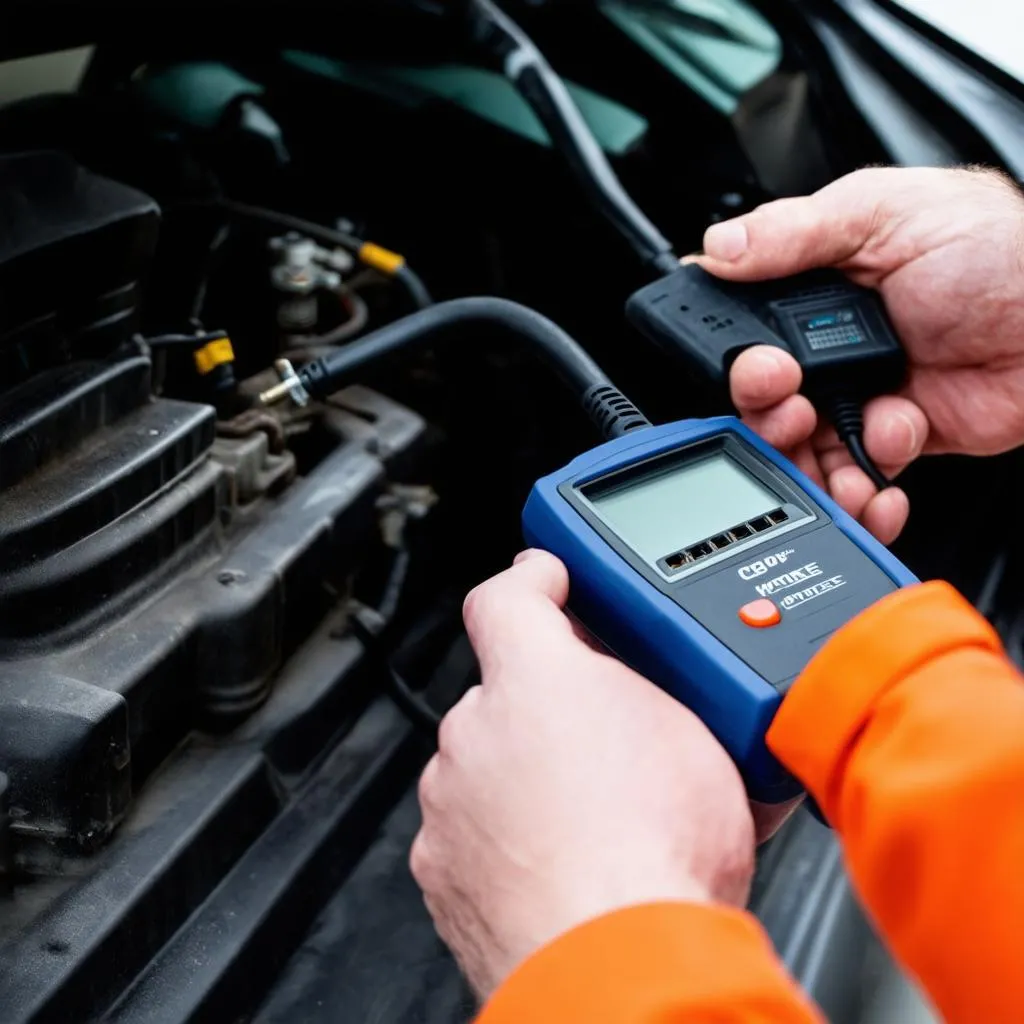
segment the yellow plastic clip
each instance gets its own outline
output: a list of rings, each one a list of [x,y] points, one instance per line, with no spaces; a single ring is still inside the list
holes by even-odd
[[[195,366],[199,374],[205,376],[218,366],[235,361],[235,355],[230,340],[225,337],[211,341],[193,353]]]
[[[365,242],[358,251],[358,258],[363,264],[388,276],[394,276],[405,264],[405,257],[371,242]]]

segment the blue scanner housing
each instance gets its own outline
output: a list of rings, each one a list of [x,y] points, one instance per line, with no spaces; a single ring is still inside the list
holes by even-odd
[[[733,417],[688,420],[637,431],[593,449],[536,483],[523,510],[522,523],[526,544],[551,552],[566,564],[570,577],[570,607],[583,623],[621,659],[695,712],[734,758],[753,799],[774,804],[800,794],[801,786],[770,753],[764,738],[789,686],[831,633],[886,594],[919,581],[898,560],[791,463]],[[746,524],[723,522],[712,536],[656,558],[619,534],[589,495],[677,472],[711,459],[727,459],[778,500],[777,509]],[[778,608],[780,621],[769,628],[752,627],[739,614],[755,601],[762,612],[768,600]]]

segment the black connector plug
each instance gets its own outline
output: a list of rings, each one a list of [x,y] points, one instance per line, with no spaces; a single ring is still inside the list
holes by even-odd
[[[863,404],[866,400],[899,387],[906,375],[906,357],[879,295],[875,291],[856,286],[839,272],[828,271],[794,277],[778,283],[779,293],[770,285],[754,286],[753,300],[803,368],[805,392],[828,413],[837,402]]]
[[[727,392],[730,366],[742,351],[759,344],[772,345],[792,354],[803,370],[802,392],[830,419],[855,461],[880,489],[890,485],[864,450],[862,406],[870,398],[899,389],[906,376],[906,357],[878,294],[855,285],[837,271],[817,271],[778,281],[741,285],[717,279],[696,265],[689,265],[635,293],[627,303],[627,317],[636,329],[695,372]]]

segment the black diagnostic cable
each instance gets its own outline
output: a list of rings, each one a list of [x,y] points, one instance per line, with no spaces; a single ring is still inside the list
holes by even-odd
[[[459,328],[461,337],[476,340],[465,328],[489,329],[529,347],[579,396],[584,410],[606,438],[615,438],[651,425],[638,409],[621,393],[578,342],[542,314],[517,303],[500,298],[482,297],[447,301],[404,318],[352,342],[336,352],[310,362],[297,371],[281,361],[276,365],[282,382],[258,396],[264,406],[289,397],[303,405],[312,397],[322,397],[338,390],[358,371],[399,351],[428,342]]]
[[[415,309],[425,309],[433,304],[432,296],[421,278],[406,262],[402,256],[350,233],[280,211],[223,198],[195,204],[220,210],[236,218],[262,223],[287,231],[294,231],[314,239],[326,245],[336,246],[352,252],[361,262],[391,278],[402,286]]]
[[[627,241],[642,260],[659,275],[669,273],[678,268],[679,262],[671,244],[626,192],[564,83],[526,33],[490,0],[462,0],[461,10],[468,23],[472,41],[496,63],[534,112],[547,132],[555,148],[566,160],[570,169],[594,205]]]
[[[829,402],[828,415],[840,440],[845,446],[854,462],[869,478],[874,486],[881,492],[894,485],[882,472],[866,450],[864,442],[864,420],[861,404],[853,399],[837,398]]]

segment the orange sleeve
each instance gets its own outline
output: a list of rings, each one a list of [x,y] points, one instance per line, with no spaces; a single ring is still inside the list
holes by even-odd
[[[494,994],[477,1019],[477,1024],[680,1024],[821,1024],[821,1019],[782,968],[756,919],[730,908],[666,902],[623,909],[579,926],[527,959]]]
[[[829,640],[788,694],[767,737],[772,750],[804,783],[842,839],[853,882],[895,957],[915,976],[949,1024],[1018,1022],[1024,1019],[1024,683],[1004,655],[994,630],[946,584],[929,583],[893,594],[860,616]]]

